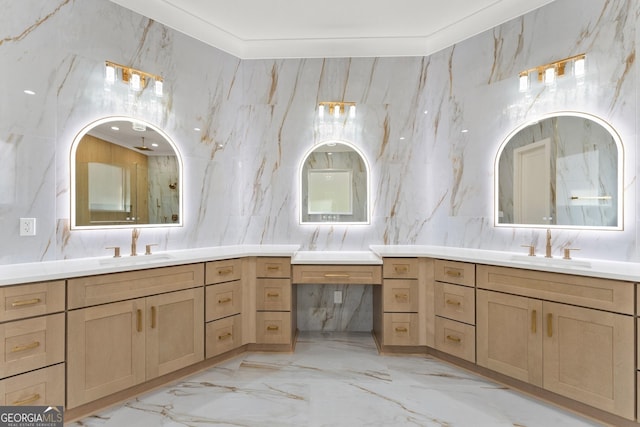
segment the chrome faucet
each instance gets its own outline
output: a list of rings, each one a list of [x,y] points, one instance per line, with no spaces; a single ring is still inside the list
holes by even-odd
[[[550,229],[547,229],[546,236],[546,248],[545,257],[548,258],[552,258],[552,254],[551,237],[551,233]]]
[[[140,230],[136,228],[133,228],[132,233],[131,252],[130,256],[137,256],[137,240],[140,234]]]

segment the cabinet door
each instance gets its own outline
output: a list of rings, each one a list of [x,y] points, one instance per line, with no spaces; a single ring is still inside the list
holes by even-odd
[[[634,369],[634,317],[556,303],[544,302],[545,332],[544,337],[544,388],[557,393],[629,419],[633,419],[635,406]]]
[[[477,361],[479,365],[515,378],[542,387],[542,342],[543,338],[542,323],[542,301],[528,298],[482,290],[477,290],[477,321],[476,325],[477,343]]]
[[[146,370],[146,379],[148,380],[196,363],[204,359],[204,288],[195,288],[187,290],[159,295],[146,298],[146,315],[147,319],[146,340],[147,345]]]
[[[67,314],[67,391],[67,408],[72,408],[138,384],[145,380],[145,364],[144,299],[138,299],[71,311]]]

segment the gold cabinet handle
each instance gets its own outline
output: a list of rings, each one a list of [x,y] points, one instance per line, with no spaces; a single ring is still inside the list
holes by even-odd
[[[281,296],[277,293],[269,292],[268,294],[267,292],[267,297],[272,298]]]
[[[450,270],[446,270],[445,274],[448,276],[453,277],[459,277],[463,274],[459,271]]]
[[[408,332],[408,329],[405,327],[396,327],[395,330],[397,332]]]
[[[449,335],[448,336],[447,334],[446,339],[453,342],[460,343],[462,341],[461,338]]]
[[[404,266],[394,266],[394,269],[396,273],[407,273],[409,269],[407,268],[409,267],[402,265]]]
[[[450,305],[461,306],[461,302],[460,301],[448,300],[450,299],[446,300],[446,304]]]
[[[550,314],[547,314],[547,333],[548,337],[552,337],[553,335],[553,330],[552,321],[553,317],[552,313],[548,313]]]
[[[232,298],[228,297],[220,299],[218,301],[219,304],[223,304],[228,303],[232,301]]]
[[[25,405],[36,401],[40,399],[40,394],[36,393],[31,396],[25,399],[12,402],[12,405],[19,406]]]
[[[327,273],[323,275],[325,276],[323,277],[330,278],[348,278],[351,276],[348,274],[339,274],[331,273]]]
[[[35,298],[33,299],[17,301],[16,301],[12,303],[12,307],[19,307],[37,304],[41,302],[41,298]]]
[[[36,348],[40,346],[40,342],[39,341],[35,341],[31,343],[26,345],[22,345],[16,346],[12,348],[11,353],[14,353],[28,350]]]
[[[137,330],[138,332],[142,332],[142,311],[141,309],[137,309]]]
[[[151,328],[154,329],[156,328],[157,318],[157,310],[156,306],[152,306],[151,309]]]
[[[397,299],[406,300],[408,299],[408,295],[406,294],[395,294],[395,298]]]
[[[268,325],[266,328],[267,331],[275,331],[279,330],[279,326],[275,325]]]
[[[270,271],[276,271],[280,270],[280,266],[276,266],[270,265],[271,266],[267,266],[267,270]]]
[[[531,317],[531,332],[534,334],[538,333],[537,332],[537,310],[532,310]]]
[[[218,340],[222,340],[227,339],[231,337],[232,337],[232,333],[228,332],[224,334],[218,336]]]
[[[232,273],[233,272],[233,268],[226,268],[222,269],[219,269],[218,271],[218,275],[227,275]]]

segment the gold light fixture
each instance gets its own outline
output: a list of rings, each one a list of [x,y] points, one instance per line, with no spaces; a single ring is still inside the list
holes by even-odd
[[[134,92],[139,92],[145,89],[149,83],[153,81],[153,92],[158,97],[163,97],[163,77],[130,67],[115,63],[111,61],[105,61],[105,82],[109,85],[114,84],[116,80],[120,80],[125,83],[129,84],[129,86]]]
[[[522,93],[530,88],[531,81],[530,79],[532,74],[537,74],[537,80],[546,83],[544,84],[550,85],[554,84],[557,77],[564,76],[566,73],[568,64],[573,64],[573,75],[576,77],[583,77],[585,73],[585,67],[586,53],[581,53],[583,54],[576,55],[546,64],[524,70],[519,73],[519,88]]]
[[[348,114],[348,118],[352,119],[355,118],[356,112],[356,102],[348,102],[332,101],[324,102],[324,101],[319,103],[318,108],[318,114],[320,119],[324,118],[326,114],[337,119],[344,115]]]

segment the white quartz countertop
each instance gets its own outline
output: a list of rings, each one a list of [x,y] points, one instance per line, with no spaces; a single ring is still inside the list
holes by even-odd
[[[100,257],[4,265],[0,266],[0,286],[33,282],[63,279],[75,277],[169,266],[251,256],[292,256],[298,249],[300,245],[237,245],[235,246],[226,246],[158,252],[151,255],[124,256],[120,258],[106,257]]]
[[[382,259],[375,253],[371,251],[297,251],[292,258],[292,264],[323,264],[328,265],[332,264],[349,265],[360,265],[364,264],[373,265],[382,265]]]
[[[381,265],[383,257],[425,257],[509,267],[604,278],[634,282],[640,282],[640,263],[607,261],[582,258],[565,260],[558,256],[549,260],[543,256],[529,257],[523,253],[437,246],[419,245],[371,245],[370,250],[358,251],[300,251],[298,245],[237,245],[158,252],[152,255],[124,256],[120,258],[99,257],[16,264],[0,265],[0,286],[61,279],[84,276],[211,261],[250,256],[283,256],[292,257],[292,264],[308,264]]]
[[[370,249],[381,257],[425,257],[509,267],[604,278],[635,282],[640,282],[640,263],[608,261],[574,257],[569,261],[556,254],[554,258],[549,259],[542,256],[529,257],[525,253],[449,247],[421,245],[371,245]]]

